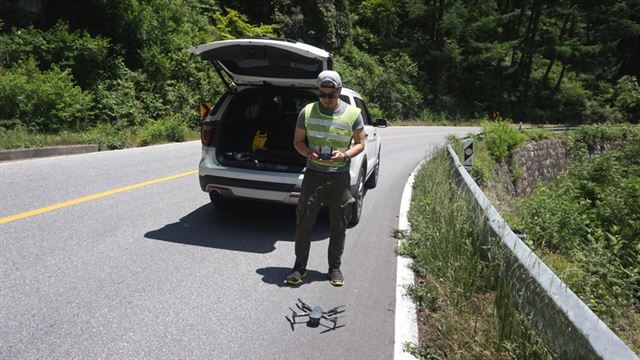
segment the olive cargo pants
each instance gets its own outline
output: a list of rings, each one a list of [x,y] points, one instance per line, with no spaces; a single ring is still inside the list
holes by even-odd
[[[346,233],[346,228],[351,218],[351,204],[354,200],[350,191],[350,176],[348,172],[328,173],[307,169],[304,176],[299,200],[297,206],[296,213],[297,221],[295,241],[295,251],[296,259],[294,269],[306,269],[310,248],[311,236],[321,204],[327,205],[329,209],[330,225],[330,240],[328,250],[328,261],[329,269],[340,268]]]

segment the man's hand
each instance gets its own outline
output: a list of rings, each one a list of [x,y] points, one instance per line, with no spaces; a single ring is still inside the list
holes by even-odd
[[[339,151],[335,150],[337,151],[333,151],[332,156],[329,160],[334,162],[338,162],[342,161],[346,159],[345,154],[344,152]]]
[[[320,155],[310,150],[306,144],[306,131],[300,128],[296,128],[294,134],[294,141],[293,145],[297,152],[302,156],[310,158],[313,160],[318,160]]]

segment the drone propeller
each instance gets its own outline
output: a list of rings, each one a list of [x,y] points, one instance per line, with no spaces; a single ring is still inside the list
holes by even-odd
[[[324,319],[333,323],[335,328],[335,326],[336,326],[338,319],[346,317],[346,315],[342,316],[332,316],[326,317],[328,316],[323,316]]]
[[[309,316],[309,314],[307,312],[299,313],[295,311],[295,310],[290,307],[289,308],[291,311],[294,322],[297,317],[305,316]]]
[[[337,323],[335,322],[333,322],[333,326],[329,326],[325,324],[320,323],[319,325],[320,325],[326,328],[327,329],[321,332],[322,333],[326,333],[324,332],[332,331],[345,326],[345,324],[337,325]]]
[[[307,311],[312,311],[312,308],[308,305],[302,300],[299,298],[297,299],[299,303],[296,303],[296,305],[300,310]]]
[[[335,315],[323,315],[322,317],[328,320],[334,321],[333,320],[333,319],[337,319],[347,317],[347,315],[343,315],[339,316]]]
[[[346,311],[346,309],[338,310],[347,306],[345,305],[339,305],[341,306],[337,306],[325,312],[328,313],[333,313],[331,312],[341,313],[345,311]]]
[[[346,326],[344,325],[345,324],[334,327],[327,327],[327,329],[320,332],[321,334],[324,333],[331,331],[333,331],[337,329]]]
[[[346,310],[347,309],[339,310],[334,309],[327,311],[323,313],[323,315],[332,316],[334,316],[345,312]]]
[[[293,325],[297,324],[295,322],[295,316],[293,321],[287,316],[285,316],[286,319],[289,323],[291,327],[292,331],[295,331],[295,326]]]

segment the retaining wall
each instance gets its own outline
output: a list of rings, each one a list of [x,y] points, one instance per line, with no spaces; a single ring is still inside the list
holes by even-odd
[[[555,178],[558,174],[567,170],[570,160],[566,150],[561,140],[557,139],[550,139],[540,141],[526,143],[520,148],[513,152],[511,159],[517,171],[522,172],[522,176],[518,178],[514,182],[514,195],[519,196],[523,196],[530,195],[538,182],[547,182]]]

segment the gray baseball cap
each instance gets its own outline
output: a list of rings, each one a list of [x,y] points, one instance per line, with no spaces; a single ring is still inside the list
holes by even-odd
[[[320,73],[317,78],[317,86],[320,87],[324,83],[329,83],[333,85],[333,86],[337,88],[341,88],[342,84],[340,75],[336,72],[331,70],[325,70]]]

